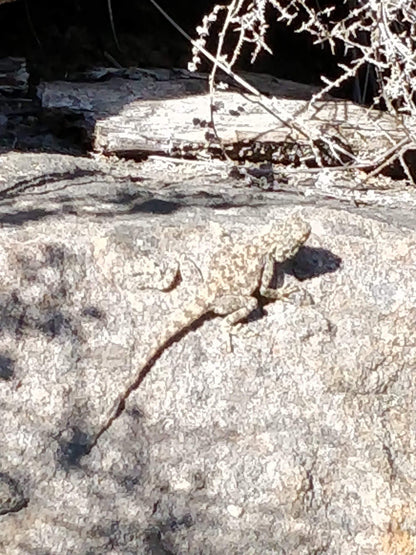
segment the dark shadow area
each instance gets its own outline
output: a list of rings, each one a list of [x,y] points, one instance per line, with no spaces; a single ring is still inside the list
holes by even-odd
[[[323,275],[324,274],[336,272],[341,267],[342,259],[326,249],[304,246],[299,251],[293,262],[291,272],[298,280],[302,281]]]
[[[87,306],[81,313],[83,317],[91,318],[94,319],[101,320],[103,319],[105,315],[104,314],[101,310],[96,307],[92,306]]]
[[[71,316],[66,314],[60,309],[58,301],[53,305],[43,307],[26,304],[19,299],[17,293],[13,293],[7,296],[3,295],[0,298],[0,332],[7,330],[19,337],[25,330],[35,330],[52,339],[61,336],[66,336],[75,341],[79,341],[77,329],[75,324]],[[3,371],[7,373],[7,366]]]
[[[163,520],[160,519],[155,525],[151,526],[144,532],[145,536],[145,542],[149,550],[149,553],[157,553],[161,555],[174,555],[176,552],[170,544],[168,537],[170,534],[193,527],[196,523],[191,513],[185,513],[183,516],[179,517],[172,516]]]
[[[68,284],[66,270],[68,263],[75,264],[72,252],[68,252],[64,247],[54,245],[52,238],[50,243],[46,244],[39,251],[42,255],[36,256],[23,251],[10,254],[9,262],[13,264],[14,269],[18,272],[19,278],[15,284],[15,288],[0,294],[0,333],[7,332],[15,337],[16,342],[23,334],[36,332],[51,340],[59,338],[70,343],[74,357],[83,339],[80,331],[79,318],[67,305],[68,298],[71,294],[68,290]],[[40,295],[31,301],[24,300],[24,291],[37,283],[47,291],[48,295]],[[1,371],[5,378],[13,372],[15,362],[7,356],[1,355],[0,360]],[[54,270],[55,280],[50,283],[45,283],[42,273],[48,267]]]
[[[67,82],[67,94],[71,97],[69,81],[89,81],[97,86],[97,93],[90,96],[92,107],[100,95],[100,86],[105,91],[106,81],[118,75],[127,87],[135,80],[131,68],[163,68],[171,70],[170,79],[176,78],[174,68],[186,68],[192,57],[192,46],[150,2],[141,0],[63,0],[57,3],[52,0],[26,0],[0,4],[0,58],[19,57],[26,59],[29,76],[29,93],[4,93],[0,81],[0,124],[0,148],[36,151],[64,152],[79,155],[90,150],[94,124],[92,117],[93,111],[76,109],[80,93],[73,89],[74,106],[70,110],[63,107],[49,110],[41,107],[36,89],[40,82],[63,80]],[[328,46],[314,45],[314,39],[306,33],[299,33],[276,20],[278,13],[270,8],[267,13],[267,42],[274,54],[263,51],[253,65],[251,61],[252,48],[245,45],[234,68],[238,71],[262,72],[277,77],[307,84],[321,84],[321,74],[334,79],[338,74],[337,62],[346,62],[344,48],[333,54]],[[160,5],[193,39],[197,38],[196,28],[213,8],[213,3],[209,0],[171,2],[160,0]],[[197,79],[184,79],[184,95],[206,92],[206,83]],[[118,114],[128,101],[125,93],[121,92],[120,101],[106,107],[106,115]],[[206,47],[214,53],[223,15],[214,26]],[[159,100],[170,97],[162,80],[154,93]],[[226,37],[225,52],[234,52],[236,32]],[[353,79],[339,92],[343,96],[352,96]],[[212,63],[203,59],[199,71],[210,71]],[[339,18],[346,14],[347,6],[338,6]],[[306,4],[316,9],[316,0],[307,0]],[[112,68],[111,72],[92,70],[99,67]],[[329,3],[324,0],[319,4],[322,9]]]
[[[28,190],[32,194],[42,195],[43,194],[50,194],[50,189],[45,191],[39,190],[42,187],[50,187],[57,183],[61,183],[66,180],[73,181],[80,179],[90,178],[96,180],[107,177],[106,175],[96,170],[83,170],[78,168],[71,172],[57,172],[44,174],[38,177],[33,177],[19,180],[9,187],[4,188],[0,190],[0,201],[4,199],[11,199],[22,196],[20,195]]]
[[[150,526],[145,532],[145,543],[149,551],[148,552],[152,554],[165,555],[176,555],[177,552],[169,547],[163,537],[162,532],[159,527],[155,526]]]
[[[127,176],[113,179],[103,171],[76,169],[72,172],[58,172],[45,174],[40,177],[24,178],[19,180],[0,191],[0,224],[18,227],[30,221],[37,221],[62,214],[68,214],[91,217],[113,218],[119,216],[133,216],[141,213],[146,214],[167,215],[188,207],[204,205],[209,208],[224,209],[247,205],[247,201],[239,197],[235,201],[227,199],[220,193],[196,192],[191,190],[188,195],[180,192],[162,195],[147,190],[144,186],[139,189],[136,184],[141,178]],[[256,200],[252,199],[249,206],[256,207]],[[23,210],[20,203],[25,205]],[[263,200],[258,204],[264,204]]]
[[[165,215],[170,214],[189,204],[189,199],[183,198],[178,201],[161,199],[144,190],[138,190],[135,184],[140,178],[121,178],[116,182],[112,181],[108,175],[96,170],[85,170],[77,169],[72,172],[61,172],[51,173],[37,177],[22,179],[0,191],[0,224],[14,226],[20,226],[30,221],[38,221],[48,217],[63,214],[88,214],[89,216],[112,217],[119,215],[133,215],[139,213],[144,213]],[[23,210],[19,208],[19,201],[27,202],[32,201],[33,207]]]
[[[29,0],[25,2],[12,2],[0,6],[0,57],[13,56],[27,57],[33,81],[62,79],[95,66],[115,66],[115,62],[124,67],[186,67],[191,57],[191,46],[150,2],[141,0],[114,0],[109,4],[102,0],[61,0],[58,4],[52,0]],[[305,83],[319,83],[321,73],[334,71],[335,58],[328,49],[313,45],[313,40],[306,33],[298,34],[277,21],[277,13],[271,9],[267,13],[269,29],[267,41],[275,56],[265,52],[260,55],[256,65],[251,64],[251,49],[243,49],[236,69],[254,70]],[[159,0],[159,4],[179,26],[192,37],[196,38],[196,27],[201,24],[203,16],[209,13],[215,4],[209,0],[178,0],[173,3],[166,0]],[[219,29],[213,28],[213,36],[206,46],[214,52]],[[233,52],[235,37],[229,36],[224,50]],[[210,70],[210,63],[203,62],[201,71]],[[307,0],[306,4],[316,8],[316,0]],[[346,10],[346,6],[339,6],[340,17]],[[322,0],[319,5],[323,8],[329,2]]]
[[[7,381],[11,379],[14,375],[14,372],[15,362],[13,359],[6,355],[2,354],[0,354],[0,379]]]
[[[28,505],[29,499],[24,495],[23,490],[18,482],[7,474],[3,472],[0,472],[0,489],[2,493],[0,500],[0,515],[4,515],[10,513],[14,513],[19,511]]]
[[[90,439],[87,434],[83,432],[77,427],[73,427],[70,431],[70,439],[62,439],[61,437],[55,438],[59,445],[56,455],[58,465],[67,472],[74,468],[79,468],[81,459],[87,452]],[[68,435],[68,430],[65,430],[65,435]]]
[[[129,213],[143,212],[141,213],[164,214],[170,214],[178,210],[181,206],[179,203],[166,201],[161,199],[156,199],[152,200],[146,201],[140,204],[134,204]]]
[[[16,226],[20,226],[30,221],[37,221],[54,214],[54,212],[40,209],[33,209],[31,210],[23,211],[19,211],[12,214],[0,215],[0,224]]]

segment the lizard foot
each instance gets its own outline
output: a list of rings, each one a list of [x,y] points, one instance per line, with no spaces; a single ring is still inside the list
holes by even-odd
[[[233,337],[237,337],[245,339],[251,339],[254,337],[258,337],[259,334],[255,332],[249,327],[245,324],[237,323],[231,326],[227,325],[224,326],[224,330],[228,338],[227,345],[227,352],[233,352]]]

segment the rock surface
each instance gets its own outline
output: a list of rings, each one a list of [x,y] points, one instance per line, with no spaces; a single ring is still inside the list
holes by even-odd
[[[412,217],[403,218],[416,198],[411,190],[401,192],[411,198],[388,212],[388,201],[398,204],[397,195],[386,192],[381,203],[360,209],[333,199],[308,197],[302,188],[277,194],[238,188],[219,166],[203,167],[198,188],[194,170],[172,168],[156,178],[152,160],[143,165],[48,155],[48,172],[38,156],[9,153],[1,156],[0,183],[0,420],[0,551],[6,553],[202,553],[207,554],[414,553],[416,549],[415,351],[416,234]],[[171,312],[197,292],[213,245],[224,232],[236,238],[253,235],[267,222],[296,210],[312,225],[312,235],[287,274],[287,282],[301,286],[307,294],[295,294],[289,303],[275,302],[254,313],[246,325],[252,337],[233,337],[233,352],[229,353],[220,318],[204,319],[162,352],[120,414],[91,449],[91,442],[113,410],[115,400],[139,369],[148,341],[165,326]],[[175,267],[179,259],[183,279],[171,290],[150,289]]]

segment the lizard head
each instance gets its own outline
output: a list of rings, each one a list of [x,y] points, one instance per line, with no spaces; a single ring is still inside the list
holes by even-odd
[[[279,225],[275,232],[276,233],[273,252],[273,256],[276,262],[280,263],[293,257],[298,251],[301,246],[305,243],[309,236],[311,231],[310,225],[306,222],[297,214],[293,214],[286,219],[280,227]]]

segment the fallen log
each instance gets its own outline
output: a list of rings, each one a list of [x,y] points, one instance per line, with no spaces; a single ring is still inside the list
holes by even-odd
[[[337,165],[341,163],[370,164],[408,139],[407,131],[402,122],[384,112],[367,108],[346,100],[330,99],[310,103],[310,99],[317,89],[267,76],[257,79],[260,89],[267,89],[268,97],[264,99],[265,109],[255,97],[234,90],[220,90],[215,93],[213,107],[215,130],[211,121],[210,98],[205,77],[181,71],[175,73],[169,70],[136,70],[134,78],[126,79],[116,73],[104,82],[57,82],[41,84],[37,91],[44,109],[83,113],[89,124],[93,149],[103,153],[137,157],[153,153],[191,158],[212,155],[221,157],[225,151],[229,157],[237,160],[264,161],[287,164],[315,163],[315,156],[313,150],[326,137],[325,145],[339,145],[338,153],[328,157],[327,165]],[[252,81],[256,87],[256,78],[252,75]]]

